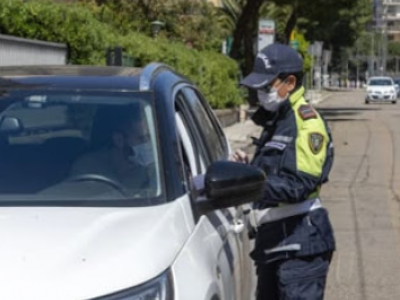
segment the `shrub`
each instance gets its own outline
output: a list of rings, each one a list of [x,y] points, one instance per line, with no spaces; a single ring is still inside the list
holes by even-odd
[[[169,65],[195,82],[203,92],[213,108],[221,108],[232,107],[241,103],[242,99],[237,83],[239,68],[235,61],[220,54],[208,51],[198,51],[189,49],[183,44],[161,38],[153,39],[139,33],[134,32],[124,35],[120,34],[110,25],[99,20],[91,8],[81,3],[68,4],[45,1],[0,0],[0,29],[1,33],[27,38],[68,44],[70,64],[105,65],[105,54],[108,47],[122,46],[128,54],[134,57],[138,66],[143,66],[150,62],[158,61]]]

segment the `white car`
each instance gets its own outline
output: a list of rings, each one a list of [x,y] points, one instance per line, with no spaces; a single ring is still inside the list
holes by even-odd
[[[368,81],[366,85],[366,92],[365,103],[368,104],[371,102],[390,102],[396,105],[397,99],[397,93],[398,87],[395,83],[391,77],[371,77]]]
[[[254,268],[249,256],[251,248],[248,229],[249,203],[261,198],[265,174],[253,166],[227,161],[230,147],[218,121],[199,90],[188,80],[162,64],[151,64],[143,69],[116,67],[82,67],[74,66],[52,67],[0,67],[0,226],[0,300],[248,300],[254,297]],[[121,128],[115,125],[127,114],[133,116],[139,127]],[[147,144],[144,148],[128,144],[131,138]],[[117,162],[114,169],[110,167],[112,161]]]

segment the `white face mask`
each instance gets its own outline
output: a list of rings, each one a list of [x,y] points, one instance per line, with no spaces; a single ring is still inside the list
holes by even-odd
[[[262,90],[257,90],[258,98],[259,101],[261,105],[265,110],[274,112],[278,110],[279,107],[281,102],[287,98],[281,98],[278,94],[279,88],[286,82],[282,82],[279,86],[275,88],[271,88],[269,92],[266,92]]]
[[[142,144],[131,146],[133,153],[133,155],[129,157],[130,160],[144,166],[146,166],[154,162],[154,159],[151,142],[147,142]]]

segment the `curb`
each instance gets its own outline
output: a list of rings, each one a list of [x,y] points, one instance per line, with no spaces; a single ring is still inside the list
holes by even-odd
[[[239,122],[240,120],[240,108],[234,108],[232,109],[217,109],[213,110],[223,128],[226,128],[235,124]]]
[[[351,92],[361,90],[363,90],[363,88],[347,88],[331,87],[324,87],[324,90],[331,92]]]
[[[331,96],[331,93],[328,94],[323,96],[320,99],[316,100],[312,101],[314,100],[310,100],[310,102],[312,105],[316,105],[324,101]]]

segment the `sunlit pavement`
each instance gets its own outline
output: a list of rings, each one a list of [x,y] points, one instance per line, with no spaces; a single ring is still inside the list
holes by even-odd
[[[335,161],[330,180],[324,187],[322,193],[323,203],[330,213],[337,240],[337,248],[330,269],[325,299],[332,300],[400,299],[400,104],[364,104],[364,91],[355,92],[332,92],[331,96],[316,105],[332,127],[335,146]],[[248,121],[243,124],[238,124],[225,129],[234,149],[240,148],[250,151],[249,136],[258,136],[260,130]]]
[[[324,203],[330,212],[337,238],[337,250],[333,260],[329,278],[326,300],[354,299],[400,299],[400,259],[399,234],[400,214],[399,206],[400,184],[400,104],[364,104],[364,92],[336,93],[326,101],[320,104],[319,108],[332,125],[336,152],[336,158],[330,181],[323,190]]]

